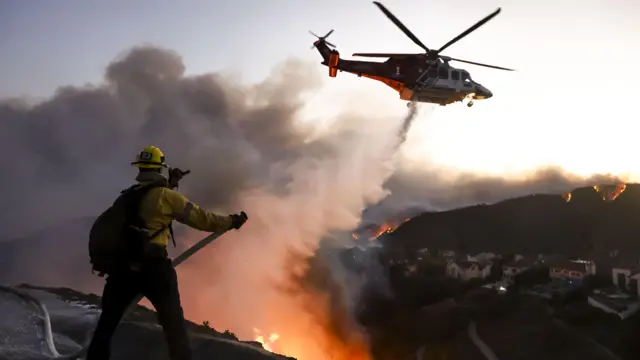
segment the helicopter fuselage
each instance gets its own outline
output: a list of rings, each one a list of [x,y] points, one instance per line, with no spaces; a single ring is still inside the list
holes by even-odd
[[[344,71],[374,79],[382,82],[399,92],[401,99],[413,102],[425,102],[445,105],[458,101],[469,100],[466,106],[472,106],[474,99],[489,99],[493,94],[485,87],[478,83],[473,81],[466,70],[453,68],[449,65],[449,61],[454,61],[508,71],[514,71],[513,69],[445,56],[442,52],[492,19],[501,12],[500,7],[464,31],[439,48],[431,49],[425,45],[390,11],[378,1],[374,3],[384,14],[393,23],[418,46],[423,49],[425,53],[354,53],[352,56],[380,58],[388,58],[384,63],[340,59],[338,51],[330,49],[336,46],[326,41],[327,37],[332,34],[334,30],[330,30],[325,36],[319,36],[311,32],[318,40],[313,44],[318,50],[323,58],[322,64],[329,67],[329,77],[336,77],[339,71]]]
[[[480,100],[489,98],[493,95],[487,88],[472,80],[468,72],[463,69],[458,69],[439,59],[432,60],[421,54],[391,57],[384,62],[349,60],[341,59],[338,51],[330,49],[321,41],[314,43],[325,60],[321,63],[329,68],[329,77],[336,77],[338,72],[347,72],[379,81],[399,92],[400,99],[412,102],[432,103],[446,105],[459,101],[476,99]]]

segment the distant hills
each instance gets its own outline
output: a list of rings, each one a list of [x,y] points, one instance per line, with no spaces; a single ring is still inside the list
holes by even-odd
[[[442,212],[429,212],[423,213],[402,224],[392,233],[381,239],[386,246],[412,251],[423,248],[455,250],[472,253],[486,252],[531,254],[552,253],[579,256],[606,257],[614,255],[637,264],[640,257],[640,184],[578,188],[569,194],[550,195],[546,194],[532,195],[511,199],[490,205],[479,205]]]
[[[510,199],[490,205],[478,205],[442,212],[426,212],[407,220],[402,215],[383,226],[376,227],[370,224],[359,229],[353,236],[362,238],[357,241],[368,243],[367,237],[386,231],[391,232],[379,238],[386,246],[413,251],[424,248],[454,250],[472,253],[486,252],[531,254],[546,253],[558,253],[567,255],[603,257],[616,252],[619,258],[637,263],[640,258],[640,184],[628,184],[615,200],[603,202],[603,197],[612,198],[611,194],[621,191],[614,186],[602,187],[598,191],[591,187],[579,188],[568,194],[539,194]],[[102,282],[90,270],[87,251],[87,236],[94,217],[83,217],[66,222],[20,239],[0,241],[0,284],[30,283],[46,286],[65,286],[90,291],[98,291]],[[178,237],[183,229],[177,227]],[[170,250],[180,252],[180,248]],[[400,224],[394,232],[390,231]]]

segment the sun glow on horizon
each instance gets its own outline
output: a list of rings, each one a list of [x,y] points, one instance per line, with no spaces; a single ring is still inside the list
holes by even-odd
[[[498,176],[508,178],[520,178],[544,168],[556,167],[576,176],[585,177],[596,174],[609,174],[631,182],[640,180],[640,164],[635,159],[640,150],[635,140],[636,129],[640,130],[633,117],[626,115],[630,108],[623,106],[607,110],[607,104],[612,98],[581,107],[567,102],[554,90],[540,96],[535,106],[526,107],[527,100],[507,91],[494,99],[479,101],[472,109],[458,103],[443,107],[427,104],[420,104],[420,113],[413,123],[399,161],[409,163],[412,168],[422,168],[426,171],[441,171],[449,173],[469,173],[481,176]],[[364,80],[358,78],[344,81],[346,85],[337,87],[327,83],[308,105],[312,110],[331,103],[332,114],[349,113],[370,117],[376,116],[399,122],[406,109],[395,93],[383,87],[367,87]],[[521,78],[508,85],[516,89],[520,81],[527,80]],[[318,111],[307,111],[308,114],[319,115]],[[616,122],[607,122],[608,118],[615,118]]]

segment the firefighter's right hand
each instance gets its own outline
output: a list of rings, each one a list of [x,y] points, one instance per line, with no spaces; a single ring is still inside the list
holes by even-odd
[[[182,171],[181,169],[177,168],[170,168],[169,171],[169,183],[172,188],[178,188],[179,184],[179,181],[185,176],[190,173],[190,170]]]
[[[232,222],[231,228],[237,230],[243,226],[244,224],[248,219],[248,218],[247,214],[243,211],[239,214],[234,214],[230,215]]]

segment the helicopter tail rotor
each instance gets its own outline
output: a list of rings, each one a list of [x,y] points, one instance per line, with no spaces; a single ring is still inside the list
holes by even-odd
[[[312,49],[317,46],[317,45],[319,42],[323,42],[329,46],[330,47],[334,48],[337,46],[327,41],[326,40],[327,37],[331,35],[334,31],[333,29],[323,36],[318,36],[318,35],[311,31],[309,31],[309,33],[319,39],[315,42],[314,43],[311,48]]]

